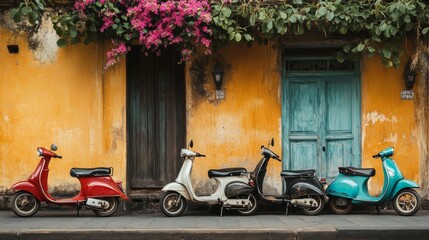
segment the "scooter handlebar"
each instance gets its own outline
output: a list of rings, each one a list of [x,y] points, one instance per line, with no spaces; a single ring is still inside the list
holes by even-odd
[[[374,159],[375,157],[375,159],[380,157],[380,155],[378,154],[372,156]]]
[[[56,158],[62,159],[62,156],[58,155],[57,155],[53,157]]]
[[[206,157],[206,155],[202,154],[201,154],[197,152],[196,155],[196,157]]]

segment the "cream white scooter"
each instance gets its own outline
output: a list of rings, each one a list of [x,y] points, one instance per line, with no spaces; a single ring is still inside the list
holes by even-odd
[[[253,215],[257,210],[259,203],[254,189],[249,182],[249,174],[245,168],[236,168],[214,169],[208,171],[209,177],[215,180],[217,185],[215,192],[208,196],[197,196],[192,186],[191,172],[194,160],[198,157],[205,157],[205,155],[186,149],[181,149],[180,155],[184,160],[182,167],[175,181],[165,185],[161,191],[160,206],[161,210],[166,216],[173,217],[179,216],[186,210],[187,200],[197,203],[201,203],[216,204],[221,206],[221,211],[220,215],[222,216],[224,208],[229,209],[236,209],[240,215]],[[193,148],[193,140],[189,145]]]

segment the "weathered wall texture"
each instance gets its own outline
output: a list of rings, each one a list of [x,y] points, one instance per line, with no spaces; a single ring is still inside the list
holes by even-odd
[[[206,192],[208,179],[207,172],[211,168],[244,167],[252,171],[261,158],[260,145],[266,145],[270,139],[274,138],[277,143],[273,149],[276,153],[281,154],[281,114],[280,73],[277,50],[271,45],[263,46],[255,45],[251,48],[241,45],[223,49],[222,56],[219,60],[225,67],[225,72],[223,88],[226,96],[224,100],[215,100],[215,88],[211,74],[214,63],[210,61],[206,70],[205,85],[200,81],[199,85],[191,85],[192,77],[188,73],[187,84],[187,140],[194,140],[194,150],[207,154],[207,158],[199,158],[195,160],[193,174],[197,191]],[[279,176],[281,167],[280,163],[272,161],[268,168],[266,183],[266,191],[275,191],[281,187]]]
[[[69,176],[70,167],[86,167],[111,166],[115,168],[114,179],[126,181],[125,131],[125,63],[107,72],[103,70],[102,59],[104,55],[103,44],[78,45],[60,49],[55,45],[56,40],[48,23],[42,26],[38,43],[30,48],[25,36],[14,33],[5,28],[0,28],[0,153],[0,192],[4,191],[17,181],[26,179],[32,172],[40,160],[36,155],[36,148],[40,146],[48,148],[51,143],[56,143],[60,149],[56,152],[64,159],[51,159],[49,181],[52,192],[75,191],[78,187],[78,180]],[[19,46],[19,54],[9,54],[7,47],[11,43]]]
[[[426,161],[427,157],[427,129],[426,125],[427,121],[427,94],[426,81],[422,76],[418,76],[417,82],[414,88],[416,95],[414,100],[401,100],[400,95],[400,91],[405,89],[403,77],[404,67],[405,63],[398,69],[392,68],[388,69],[384,67],[378,58],[363,58],[362,64],[362,167],[374,167],[377,173],[375,178],[371,179],[371,192],[378,194],[381,189],[384,179],[380,160],[375,160],[371,156],[387,147],[395,147],[395,154],[392,158],[396,161],[404,176],[417,182],[422,185],[422,193],[427,196],[427,179],[420,177],[420,172],[427,172],[427,164],[420,164]],[[405,56],[402,61],[406,63],[407,59]]]
[[[77,188],[77,180],[69,176],[70,167],[86,167],[111,166],[115,168],[115,179],[126,181],[126,107],[125,62],[107,71],[103,70],[103,59],[105,55],[104,44],[78,45],[58,50],[48,22],[42,28],[45,34],[41,34],[38,47],[30,49],[25,37],[11,32],[5,28],[0,29],[0,192],[6,190],[12,183],[28,177],[37,164],[36,147],[43,146],[48,147],[53,142],[59,145],[58,153],[65,158],[52,160],[49,180],[51,189],[61,191]],[[279,50],[272,44],[261,46],[255,44],[251,49],[241,44],[225,48],[217,58],[225,65],[224,89],[226,94],[225,100],[214,100],[214,84],[210,73],[213,67],[213,61],[208,61],[204,78],[197,80],[188,71],[186,88],[187,130],[187,140],[194,140],[194,149],[208,156],[195,161],[193,176],[197,192],[210,192],[211,186],[206,173],[210,168],[244,167],[252,171],[260,158],[260,147],[274,137],[276,143],[274,151],[281,155],[281,75]],[[383,181],[380,161],[370,157],[387,146],[396,146],[395,159],[406,177],[421,183],[427,196],[427,180],[427,93],[426,82],[420,80],[415,87],[416,99],[411,101],[400,100],[400,92],[403,88],[403,69],[386,69],[377,58],[364,58],[361,63],[362,121],[362,166],[376,168],[377,176],[371,182],[372,193],[378,193]],[[271,193],[279,191],[282,185],[279,176],[281,163],[271,161],[266,181],[266,191]],[[6,48],[10,44],[18,44],[21,51],[17,54],[9,54]]]

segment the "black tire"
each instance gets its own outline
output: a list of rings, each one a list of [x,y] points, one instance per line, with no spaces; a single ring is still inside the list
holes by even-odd
[[[95,215],[102,217],[107,217],[113,215],[117,210],[119,206],[119,201],[118,197],[107,197],[103,198],[97,198],[97,199],[106,201],[109,203],[109,207],[106,209],[92,209]]]
[[[316,201],[318,205],[318,207],[303,207],[302,210],[304,214],[309,215],[316,215],[320,213],[323,209],[325,205],[325,201],[323,196],[317,195],[311,195],[313,196],[303,197],[304,198],[311,198],[315,200],[313,201]]]
[[[393,204],[395,211],[399,214],[403,216],[411,216],[418,212],[421,206],[421,198],[417,192],[415,190],[411,189],[404,189],[399,192],[398,193],[393,200]]]
[[[250,206],[246,209],[237,209],[239,215],[244,216],[249,216],[255,214],[258,209],[259,205],[259,202],[257,197],[253,194],[243,194],[238,197],[243,199],[248,198],[250,202]]]
[[[329,200],[329,206],[332,211],[337,214],[343,215],[349,213],[352,209],[352,204],[350,199],[335,197],[330,197]],[[346,201],[345,203],[343,202]]]
[[[180,194],[176,192],[166,192],[161,196],[160,201],[160,208],[161,210],[166,216],[171,217],[176,217],[181,215],[186,209],[187,203],[185,198]]]
[[[20,191],[16,193],[15,193],[11,201],[11,207],[13,211],[17,216],[24,217],[29,217],[33,215],[39,210],[40,206],[40,201],[32,194],[28,192],[24,191]]]

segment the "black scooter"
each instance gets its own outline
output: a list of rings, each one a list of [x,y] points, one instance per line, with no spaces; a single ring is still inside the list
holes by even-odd
[[[256,188],[257,195],[261,201],[265,202],[281,204],[286,204],[286,216],[288,213],[288,209],[290,205],[301,208],[305,215],[318,215],[323,209],[327,198],[323,186],[323,180],[319,181],[315,174],[317,170],[309,169],[311,170],[288,171],[286,170],[281,172],[281,175],[283,187],[283,192],[280,196],[264,195],[263,192],[263,184],[269,161],[272,158],[280,162],[282,162],[278,155],[268,148],[261,146],[263,158],[258,163],[254,171],[250,173],[250,184]],[[274,139],[270,140],[269,145],[274,146]]]

